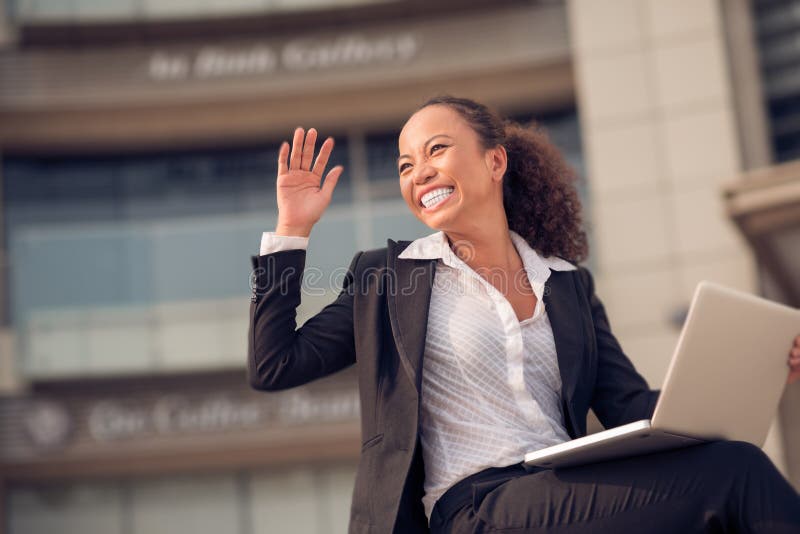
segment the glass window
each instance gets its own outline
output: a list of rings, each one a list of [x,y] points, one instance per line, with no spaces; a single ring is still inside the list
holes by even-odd
[[[71,533],[138,534],[178,533],[189,532],[200,534],[253,534],[283,532],[301,532],[311,534],[343,534],[347,532],[356,467],[352,462],[345,461],[323,466],[258,470],[252,473],[186,474],[156,477],[139,477],[111,482],[70,481],[32,486],[8,486],[7,491],[8,526],[10,534],[37,534],[45,532]]]
[[[379,181],[386,180],[397,182],[398,178],[397,158],[398,156],[398,141],[399,131],[392,131],[372,134],[367,137],[367,148],[368,176],[371,181]]]
[[[10,534],[53,532],[68,534],[101,532],[105,534],[152,534],[176,532],[250,534],[281,532],[302,532],[310,534],[345,534],[350,520],[350,504],[357,467],[350,461],[312,468],[294,467],[250,473],[191,474],[127,479],[117,482],[76,481],[34,486],[8,486],[7,491],[7,526]]]
[[[313,469],[294,469],[281,472],[275,472],[253,477],[251,489],[253,506],[251,511],[254,534],[264,534],[276,532],[292,532],[321,533],[325,528],[319,509],[320,505],[316,492],[319,482]]]
[[[232,475],[188,475],[186,476],[144,480],[131,484],[131,505],[130,532],[134,534],[170,534],[181,532],[202,534],[233,533],[243,532],[236,478]]]
[[[16,0],[14,3],[16,7],[13,11],[19,19],[34,21],[52,19],[68,20],[74,17],[76,6],[75,0]]]
[[[775,161],[784,162],[800,158],[800,77],[797,66],[800,61],[800,0],[769,1],[765,0],[752,1],[753,19],[756,24],[757,42],[764,92],[765,105],[767,110]]]
[[[322,508],[328,526],[326,532],[330,534],[346,534],[348,530],[351,500],[354,487],[356,466],[343,464],[329,467],[322,472],[321,486],[323,490]]]
[[[559,149],[567,161],[576,171],[581,182],[585,182],[585,172],[581,141],[580,130],[577,113],[573,109],[561,112],[544,114],[535,114],[531,113],[516,115],[513,119],[524,124],[534,120],[547,131],[549,138]]]
[[[7,524],[10,534],[36,534],[46,532],[57,532],[61,534],[82,534],[98,532],[110,534],[120,534],[127,532],[123,527],[123,501],[119,485],[112,483],[96,483],[90,484],[76,483],[34,487],[9,488],[7,500],[8,512]]]
[[[398,241],[403,240],[411,240],[431,234],[435,231],[421,222],[412,214],[404,201],[401,199],[394,202],[385,201],[375,206],[372,212],[371,224],[372,228],[372,240],[371,247],[385,247],[388,238]]]
[[[222,150],[93,157],[8,157],[4,159],[4,215],[10,263],[9,284],[11,322],[19,330],[25,368],[31,376],[91,372],[165,368],[229,364],[234,356],[228,346],[233,330],[229,322],[214,311],[232,301],[247,302],[249,295],[250,254],[257,254],[261,232],[274,229],[277,213],[275,185],[278,143]],[[318,245],[309,254],[309,264],[325,273],[316,282],[325,282],[336,267],[348,264],[356,248],[347,139],[339,139],[327,169],[339,164],[346,166],[323,222],[313,234]],[[116,332],[125,354],[113,351],[107,341],[109,332]],[[173,341],[182,334],[204,341],[195,347]],[[196,328],[190,333],[185,325],[187,316],[194,316]],[[240,352],[238,365],[243,365],[244,351]]]
[[[300,532],[312,534],[343,534],[347,532],[351,499],[355,477],[355,465],[341,464],[320,468],[300,468],[256,473],[252,476],[250,489],[252,502],[251,515],[254,534],[264,534],[276,532]]]

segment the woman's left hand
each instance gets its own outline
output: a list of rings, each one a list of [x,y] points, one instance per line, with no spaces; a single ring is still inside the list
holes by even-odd
[[[800,334],[794,340],[794,344],[790,352],[788,363],[791,370],[787,379],[787,384],[790,384],[800,379]]]

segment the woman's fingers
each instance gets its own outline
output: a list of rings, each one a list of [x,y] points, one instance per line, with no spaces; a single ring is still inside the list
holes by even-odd
[[[303,128],[298,127],[294,133],[289,164],[289,170],[297,170],[301,168],[304,135],[305,133]]]
[[[301,169],[307,171],[311,169],[316,142],[317,132],[314,128],[310,128],[306,134],[302,154]]]
[[[332,137],[328,137],[323,143],[321,147],[313,168],[313,173],[321,177],[326,167],[335,142]]]
[[[288,165],[289,143],[285,141],[281,144],[278,155],[278,176],[282,175],[288,172]]]
[[[336,166],[328,172],[326,176],[323,184],[321,190],[325,195],[326,198],[330,201],[335,187],[343,171],[343,166]]]
[[[333,138],[328,137],[322,145],[315,161],[314,155],[318,133],[315,128],[310,128],[307,132],[299,126],[294,132],[291,148],[291,152],[289,156],[289,145],[285,142],[280,146],[278,162],[278,174],[283,174],[290,171],[299,170],[310,171],[321,177],[327,165],[334,143]]]

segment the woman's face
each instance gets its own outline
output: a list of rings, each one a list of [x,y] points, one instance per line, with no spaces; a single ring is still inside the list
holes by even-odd
[[[412,213],[422,222],[433,229],[459,231],[480,221],[494,198],[499,194],[501,209],[502,201],[501,179],[505,169],[505,151],[500,147],[493,149],[484,149],[477,134],[457,112],[445,105],[431,105],[420,110],[410,117],[400,133],[398,167],[401,193]]]

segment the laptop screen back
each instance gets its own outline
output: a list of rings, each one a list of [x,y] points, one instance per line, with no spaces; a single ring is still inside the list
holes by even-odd
[[[698,284],[671,363],[652,420],[653,427],[685,435],[747,441],[762,447],[779,403],[789,371],[786,363],[795,336],[800,334],[800,311],[756,296],[703,280]]]

